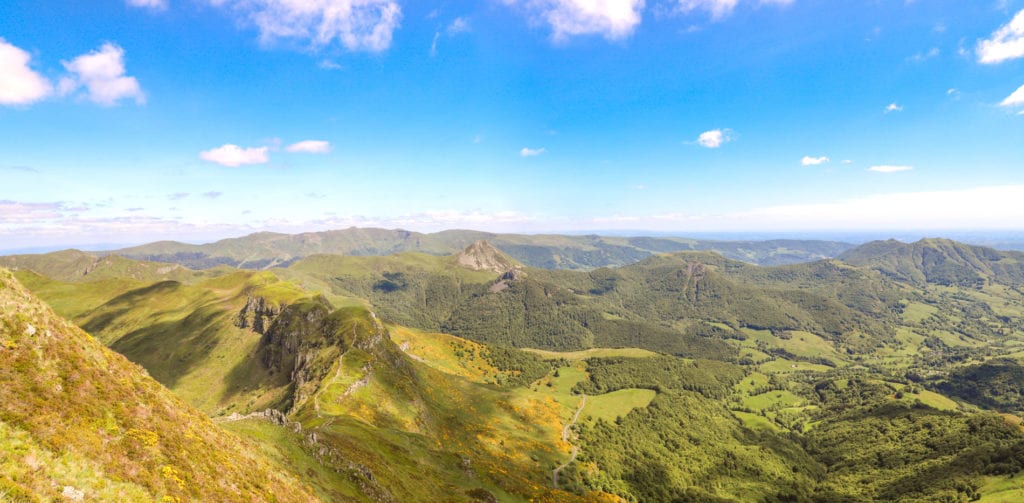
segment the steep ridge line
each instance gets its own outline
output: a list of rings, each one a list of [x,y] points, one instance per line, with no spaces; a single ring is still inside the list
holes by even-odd
[[[579,405],[571,421],[563,427],[562,434],[562,442],[568,442],[569,438],[570,429],[577,421],[580,414],[585,406],[587,395],[583,394]],[[560,486],[558,482],[560,471],[573,462],[574,462],[578,454],[579,448],[577,445],[573,445],[570,459],[561,465],[553,469],[552,476],[553,487],[556,489]]]

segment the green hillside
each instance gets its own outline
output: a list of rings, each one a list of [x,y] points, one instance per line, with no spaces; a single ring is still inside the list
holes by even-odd
[[[1024,253],[1001,251],[978,246],[974,246],[943,239],[925,239],[914,243],[908,244],[892,240],[871,242],[840,254],[839,259],[854,265],[870,267],[899,280],[921,285],[926,283],[947,286],[977,287],[989,282],[1020,285],[1024,278]]]
[[[55,501],[63,498],[96,501],[310,501],[312,494],[296,477],[278,470],[261,452],[259,446],[228,433],[154,381],[142,369],[109,350],[86,333],[55,315],[50,309],[30,295],[7,270],[0,270],[0,404],[0,499],[7,501]]]

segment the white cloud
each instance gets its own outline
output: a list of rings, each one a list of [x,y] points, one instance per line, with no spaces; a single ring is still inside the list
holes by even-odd
[[[324,59],[319,61],[317,65],[320,68],[324,70],[342,70],[344,67],[333,60],[329,59]]]
[[[454,37],[462,33],[469,32],[471,28],[467,19],[463,17],[456,17],[445,29],[443,33],[450,37]],[[439,41],[442,35],[442,31],[436,31],[432,40],[430,51],[430,56],[434,58],[437,54],[437,49]]]
[[[127,0],[128,5],[135,7],[149,8],[156,10],[162,10],[167,8],[167,0]]]
[[[707,148],[718,148],[722,145],[732,140],[732,131],[728,129],[715,129],[713,130],[705,131],[698,136],[696,143],[701,146]]]
[[[540,155],[546,153],[546,149],[544,148],[533,149],[525,147],[520,150],[520,156],[525,157],[531,157]]]
[[[735,10],[739,3],[739,0],[678,0],[678,4],[675,10],[678,12],[687,13],[697,10],[707,11],[714,20],[719,20],[729,16]],[[786,6],[793,4],[795,0],[757,0],[757,5],[763,5]]]
[[[203,160],[230,167],[237,167],[242,165],[257,164],[263,164],[269,162],[268,146],[243,148],[233,144],[225,144],[220,147],[200,152],[199,157]]]
[[[897,103],[893,102],[886,106],[884,110],[886,114],[893,112],[899,112],[903,111],[903,106],[897,104]]]
[[[458,17],[450,23],[446,29],[446,33],[450,36],[453,36],[470,31],[470,25],[468,19],[462,17]]]
[[[629,37],[642,20],[641,13],[645,5],[645,0],[503,0],[507,4],[518,4],[523,6],[530,14],[546,22],[553,30],[553,39],[559,40],[578,35],[600,35],[609,40],[617,40]]]
[[[979,41],[976,48],[976,52],[979,62],[985,64],[994,64],[1013,59],[1024,57],[1024,8],[1013,17],[1009,23],[999,28],[987,39]]]
[[[848,165],[853,163],[853,161],[849,159],[845,159],[841,161],[842,163],[843,164]]]
[[[280,39],[295,39],[308,42],[315,48],[326,47],[336,40],[350,51],[382,52],[390,47],[394,30],[398,28],[402,15],[401,8],[396,0],[209,0],[215,5],[231,6],[245,20],[257,26],[262,43],[270,43]]]
[[[29,53],[11,44],[0,38],[0,105],[28,105],[49,96],[53,91],[52,84],[44,77],[29,67],[31,57]]]
[[[669,231],[767,231],[790,232],[795,231],[878,230],[927,230],[946,231],[960,229],[1020,229],[1020,222],[1024,222],[1024,206],[1018,203],[1024,199],[1024,185],[1008,185],[969,188],[943,191],[877,194],[827,202],[760,207],[720,214],[671,213],[650,215],[618,215],[595,218],[593,223],[601,224],[599,228],[639,229]],[[585,229],[593,229],[594,225],[576,225]],[[561,229],[571,228],[573,224],[562,224]]]
[[[902,165],[876,165],[869,168],[868,167],[868,171],[876,172],[881,173],[893,173],[913,170],[914,168],[912,166]]]
[[[959,190],[881,194],[831,203],[790,205],[761,208],[734,215],[729,218],[753,229],[895,229],[899,230],[918,229],[982,229],[1019,228],[1024,218],[1024,206],[1018,203],[1024,199],[1024,185],[1010,185],[972,188]]]
[[[61,79],[59,86],[61,94],[68,94],[82,86],[86,87],[88,99],[103,106],[112,106],[122,99],[133,98],[137,104],[145,104],[145,96],[136,78],[125,75],[125,68],[123,59],[124,53],[123,49],[115,44],[105,43],[100,49],[77,57],[69,62],[63,62],[64,67],[73,75]]]
[[[801,160],[801,164],[804,166],[815,166],[827,163],[831,162],[830,161],[829,157],[825,156],[817,157],[804,156]]]
[[[303,153],[326,153],[330,152],[332,147],[328,141],[314,140],[305,140],[289,145],[284,149],[288,152]]]
[[[682,12],[686,13],[696,10],[704,10],[710,13],[712,19],[721,19],[730,15],[738,4],[738,0],[679,0],[678,10]]]
[[[1024,84],[1015,91],[1001,102],[1000,105],[1006,107],[1013,106],[1024,105]]]
[[[918,53],[911,57],[910,60],[918,62],[926,61],[926,60],[934,58],[940,55],[941,50],[937,47],[934,47],[926,52],[922,53]]]

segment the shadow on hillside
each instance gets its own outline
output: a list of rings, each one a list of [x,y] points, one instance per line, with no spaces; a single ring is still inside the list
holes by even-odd
[[[154,323],[128,333],[113,342],[110,347],[146,369],[154,378],[169,388],[174,388],[181,377],[187,374],[209,357],[211,352],[221,341],[222,337],[219,332],[229,325],[223,310],[211,305],[204,305],[181,320]]]

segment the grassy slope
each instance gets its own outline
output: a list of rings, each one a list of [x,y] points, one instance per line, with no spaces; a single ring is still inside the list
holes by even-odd
[[[0,390],[0,493],[13,500],[48,501],[60,498],[67,485],[91,500],[188,500],[251,501],[256,500],[309,501],[314,497],[302,484],[287,474],[276,472],[255,446],[218,428],[205,416],[184,403],[135,366],[53,312],[24,289],[9,272],[0,269],[0,379],[4,384]]]
[[[144,284],[133,281],[106,280],[70,283],[54,282],[30,273],[22,272],[18,274],[61,314],[67,316],[113,349],[146,368],[153,377],[198,408],[210,414],[258,411],[280,401],[287,387],[287,376],[271,375],[255,361],[260,335],[236,326],[238,315],[250,297],[263,297],[271,307],[296,302],[311,295],[266,273],[240,272],[198,281],[192,284],[169,281]]]

